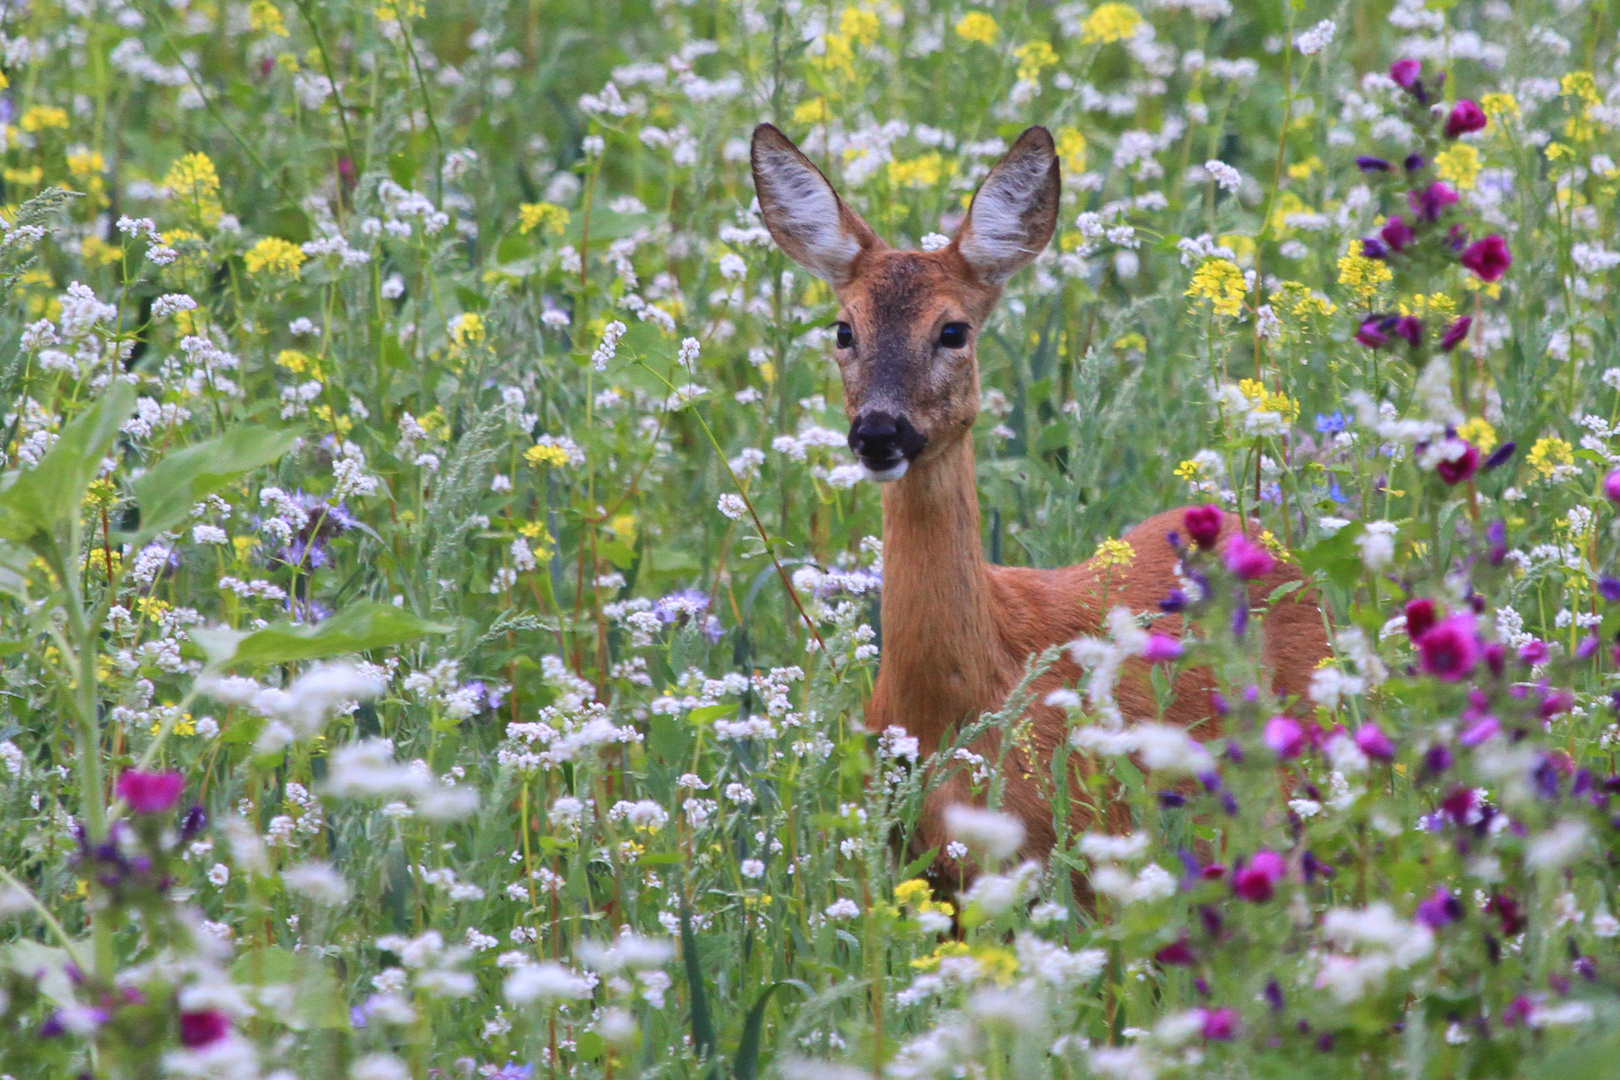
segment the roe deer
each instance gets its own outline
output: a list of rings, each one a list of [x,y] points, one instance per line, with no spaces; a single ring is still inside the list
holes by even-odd
[[[959,726],[1004,706],[1032,654],[1100,631],[1103,570],[1089,563],[1049,570],[991,565],[983,558],[971,428],[981,406],[975,343],[1007,280],[1039,255],[1053,235],[1059,204],[1059,167],[1052,138],[1044,127],[1029,127],[981,183],[950,245],[931,252],[891,250],[839,196],[825,177],[777,128],[764,123],[753,132],[752,165],[759,206],[772,237],[789,257],[831,285],[839,302],[835,348],[850,422],[849,445],[872,479],[882,483],[884,580],[881,602],[882,655],[866,722],[873,731],[899,725],[918,739],[922,758],[952,741]],[[1046,694],[1083,674],[1067,655],[1034,684],[1029,733],[1004,755],[1004,807],[1026,826],[1021,856],[1045,859],[1057,838],[1048,797],[1051,754],[1069,732],[1065,712],[1045,703]],[[1107,605],[1153,612],[1178,584],[1178,557],[1165,536],[1183,527],[1184,508],[1149,517],[1124,536],[1136,553],[1128,565],[1108,569]],[[1279,694],[1301,694],[1328,647],[1320,614],[1309,589],[1272,604],[1264,619],[1264,660]],[[915,850],[940,849],[933,873],[942,881],[960,883],[976,869],[945,855],[944,808],[973,801],[965,772],[958,770],[928,794],[913,842]],[[1167,721],[1214,735],[1210,674],[1193,668],[1179,674]],[[1116,689],[1120,708],[1127,720],[1157,716],[1143,660],[1128,662]],[[1281,562],[1251,588],[1251,603],[1263,603],[1275,588],[1300,576]],[[1079,807],[1070,823],[1076,831],[1129,824]],[[996,762],[1000,734],[990,730],[970,748]],[[1218,543],[1221,548],[1244,523],[1225,513]],[[1159,619],[1154,629],[1179,637],[1180,617]]]

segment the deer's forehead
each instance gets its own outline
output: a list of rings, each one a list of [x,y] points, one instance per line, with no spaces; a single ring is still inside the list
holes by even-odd
[[[841,300],[862,321],[897,327],[932,319],[942,308],[972,310],[974,298],[964,282],[940,259],[929,253],[896,252],[874,261],[841,291]]]

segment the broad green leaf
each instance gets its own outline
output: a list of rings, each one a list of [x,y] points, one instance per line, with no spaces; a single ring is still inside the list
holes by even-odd
[[[309,1028],[348,1029],[351,1023],[340,986],[334,974],[319,959],[278,946],[262,946],[239,957],[231,967],[231,976],[236,982],[261,986],[278,985],[287,986],[294,991],[292,1009],[277,1012],[276,1021],[296,1031]]]
[[[297,433],[255,426],[242,428],[167,455],[132,485],[141,511],[141,534],[149,537],[184,520],[191,507],[248,472],[278,459],[297,441]]]
[[[371,601],[360,601],[316,625],[301,625],[285,622],[270,625],[254,632],[237,642],[233,654],[216,662],[223,664],[274,664],[332,657],[407,643],[430,633],[447,633],[452,627],[424,620],[407,610]],[[206,650],[220,647],[215,641],[204,642],[193,637]]]
[[[62,430],[61,436],[34,469],[12,475],[12,479],[0,491],[0,538],[31,544],[48,535],[78,512],[83,496],[134,403],[135,389],[121,380],[115,380],[97,400]]]

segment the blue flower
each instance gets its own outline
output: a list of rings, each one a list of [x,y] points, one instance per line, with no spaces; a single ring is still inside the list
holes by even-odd
[[[1345,418],[1339,409],[1330,414],[1318,414],[1315,423],[1316,432],[1323,434],[1344,432],[1347,426]]]

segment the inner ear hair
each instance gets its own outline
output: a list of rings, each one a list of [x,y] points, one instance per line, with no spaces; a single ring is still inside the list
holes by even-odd
[[[980,280],[989,285],[1000,285],[1042,253],[1055,232],[1061,187],[1060,169],[1052,137],[1044,127],[1029,127],[979,186],[953,244]]]
[[[750,154],[755,188],[766,227],[783,252],[810,272],[836,286],[846,283],[859,254],[881,244],[869,226],[841,199],[823,173],[777,128],[767,122],[755,128]]]

